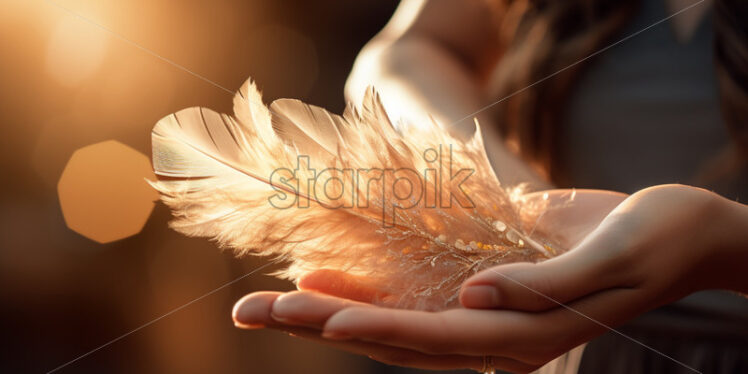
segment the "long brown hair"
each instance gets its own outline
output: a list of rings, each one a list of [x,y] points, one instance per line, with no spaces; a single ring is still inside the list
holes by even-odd
[[[565,100],[586,64],[579,62],[614,41],[638,8],[640,2],[629,0],[493,0],[491,4],[502,18],[498,19],[501,56],[501,61],[492,83],[496,97],[510,97],[497,105],[494,110],[502,133],[509,141],[517,144],[523,157],[550,172],[549,178],[562,185],[566,184],[555,160],[554,140],[563,129],[559,122],[564,116]],[[742,159],[748,158],[748,21],[748,0],[715,0],[715,49],[714,54],[723,114]]]

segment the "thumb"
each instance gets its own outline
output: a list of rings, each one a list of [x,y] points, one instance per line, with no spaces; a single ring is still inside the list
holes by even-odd
[[[499,308],[529,311],[541,311],[556,307],[595,292],[616,286],[620,268],[612,251],[600,241],[594,240],[584,243],[575,249],[552,259],[539,263],[515,263],[496,266],[482,271],[465,281],[460,292],[460,300],[463,306],[469,308]]]

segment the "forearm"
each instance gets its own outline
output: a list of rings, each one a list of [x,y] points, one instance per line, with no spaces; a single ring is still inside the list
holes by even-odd
[[[429,114],[446,126],[455,136],[464,137],[472,135],[474,128],[473,117],[464,118],[487,104],[478,77],[447,50],[425,38],[410,36],[391,43],[373,41],[362,53],[358,59],[347,85],[346,90],[349,99],[357,102],[367,85],[374,85],[382,94],[388,108],[407,116],[409,110]],[[504,146],[491,119],[484,112],[476,115],[481,125],[489,158],[501,181],[507,185],[513,185],[524,182],[530,183],[531,188],[538,189],[550,188],[549,184]],[[416,119],[424,117],[415,114]]]

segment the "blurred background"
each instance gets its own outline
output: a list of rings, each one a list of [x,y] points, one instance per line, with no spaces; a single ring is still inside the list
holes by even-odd
[[[358,51],[387,21],[398,2],[394,0],[285,0],[203,1],[3,0],[0,15],[0,115],[4,135],[0,137],[0,162],[3,177],[0,211],[0,326],[0,372],[48,372],[179,307],[264,264],[264,259],[240,258],[220,251],[208,240],[186,238],[166,228],[171,215],[144,181],[153,177],[150,164],[150,130],[161,117],[185,107],[198,105],[230,113],[232,95],[167,62],[165,58],[232,91],[252,75],[268,101],[281,97],[298,98],[340,113],[344,109],[343,84]],[[267,276],[268,268],[207,296],[60,369],[58,373],[119,372],[162,373],[253,373],[322,372],[388,373],[408,372],[270,331],[241,331],[234,328],[229,314],[235,300],[252,290],[292,290],[292,284]]]

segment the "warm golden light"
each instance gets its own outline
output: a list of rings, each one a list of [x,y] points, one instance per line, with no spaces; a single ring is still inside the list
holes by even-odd
[[[70,16],[61,19],[53,31],[47,47],[46,60],[46,70],[52,77],[60,83],[67,86],[76,86],[89,77],[101,66],[105,56],[109,39],[108,35],[90,24]]]
[[[156,205],[157,194],[145,181],[154,178],[150,162],[150,131],[159,119],[181,108],[202,105],[225,113],[232,109],[231,92],[251,75],[266,94],[266,103],[280,97],[299,98],[341,112],[343,104],[342,86],[357,52],[390,16],[397,0],[319,2],[242,0],[208,1],[138,0],[120,1],[80,0],[0,0],[0,45],[4,53],[0,68],[0,116],[4,132],[0,140],[0,166],[4,173],[0,209],[0,279],[5,319],[15,321],[4,328],[0,372],[47,372],[62,373],[86,371],[153,372],[278,373],[302,370],[313,372],[366,372],[369,363],[355,356],[271,332],[244,333],[234,327],[231,317],[232,304],[246,293],[259,289],[292,290],[293,284],[264,274],[281,266],[257,270],[268,260],[257,258],[234,258],[232,254],[218,251],[209,240],[187,238],[169,228],[170,212]]]
[[[155,191],[147,185],[145,178],[155,179],[148,158],[143,154],[116,141],[111,140],[81,148],[74,153],[65,168],[58,184],[58,196],[66,224],[72,230],[92,240],[102,243],[107,243],[128,237],[139,233],[147,220],[154,206],[154,202],[158,197]]]

